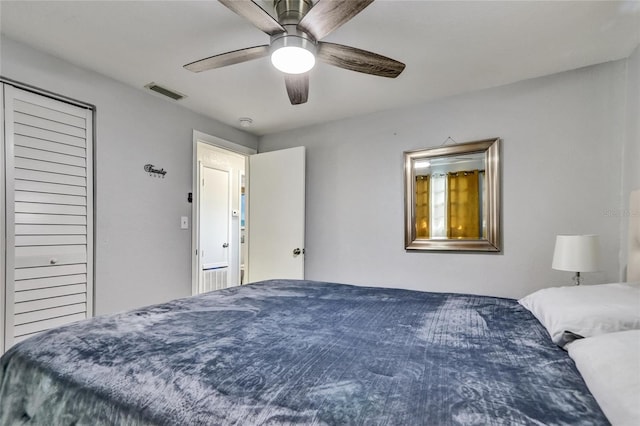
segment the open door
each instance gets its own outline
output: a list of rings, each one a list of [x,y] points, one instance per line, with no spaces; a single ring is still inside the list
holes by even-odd
[[[305,147],[300,147],[255,155],[255,150],[208,135],[194,131],[194,147],[192,257],[192,295],[246,283],[276,278],[304,279],[305,182]],[[205,193],[204,188],[221,188],[211,193]]]
[[[248,215],[249,219],[248,252],[248,283],[270,279],[304,279],[304,240],[305,218],[305,147],[297,147],[288,149],[253,155],[249,157],[249,199]]]

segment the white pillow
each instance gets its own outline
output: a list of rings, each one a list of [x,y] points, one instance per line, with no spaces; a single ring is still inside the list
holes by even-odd
[[[640,286],[636,284],[622,283],[546,288],[535,292],[519,300],[520,304],[530,311],[542,324],[546,328],[554,343],[563,346],[568,342],[580,337],[589,337],[619,331],[631,329],[640,329]]]
[[[628,330],[620,332],[577,340],[565,346],[570,356],[574,361],[585,382],[606,416],[613,425],[635,426],[640,425],[640,330]]]

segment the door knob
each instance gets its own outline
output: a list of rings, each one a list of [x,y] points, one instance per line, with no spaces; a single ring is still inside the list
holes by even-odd
[[[227,243],[223,243],[222,247],[225,248],[226,248],[230,245]]]
[[[293,255],[296,256],[297,256],[304,252],[299,248],[295,248],[293,251]]]
[[[51,260],[50,258],[50,263],[51,265],[55,265],[57,263],[57,259],[56,258],[52,258]]]

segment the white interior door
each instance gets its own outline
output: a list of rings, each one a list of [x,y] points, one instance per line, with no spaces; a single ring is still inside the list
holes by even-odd
[[[201,265],[203,270],[229,267],[230,222],[231,186],[230,171],[201,165],[200,219]]]
[[[269,279],[304,279],[305,185],[305,147],[297,147],[289,149],[258,154],[249,157],[249,201],[248,212],[249,218],[248,283]]]

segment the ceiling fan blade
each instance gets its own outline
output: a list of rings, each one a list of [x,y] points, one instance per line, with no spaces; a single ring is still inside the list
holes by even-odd
[[[290,101],[292,105],[296,105],[306,103],[308,99],[309,83],[309,73],[304,73],[302,74],[285,74],[285,83],[287,91]]]
[[[184,68],[193,72],[200,72],[257,59],[261,58],[269,54],[269,45],[261,45],[224,53],[200,60],[184,65]]]
[[[298,24],[298,28],[303,31],[310,33],[316,40],[320,40],[352,18],[375,0],[319,0],[302,19]]]
[[[240,16],[246,19],[259,29],[271,36],[282,33],[286,31],[271,15],[254,2],[250,0],[219,0],[219,2]]]
[[[345,69],[378,76],[393,78],[397,77],[405,69],[405,64],[384,56],[374,53],[352,47],[333,43],[319,42],[317,46],[317,55],[318,59],[326,63]]]

